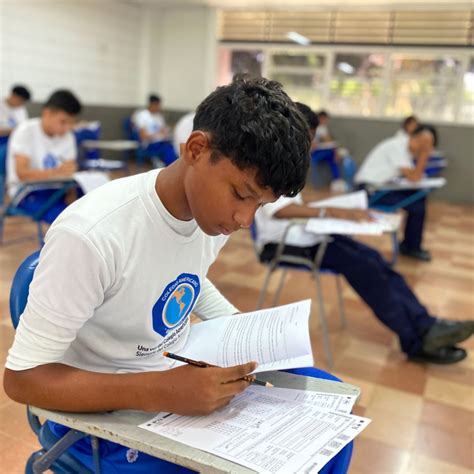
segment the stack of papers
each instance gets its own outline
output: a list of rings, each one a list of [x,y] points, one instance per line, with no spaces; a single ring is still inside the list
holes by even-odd
[[[357,396],[284,388],[271,388],[252,385],[242,393],[235,397],[229,405],[207,416],[184,416],[168,413],[160,413],[139,427],[176,441],[210,453],[262,473],[317,472],[363,430],[370,423],[369,419],[350,414]],[[310,300],[293,304],[240,315],[230,316],[192,325],[189,341],[180,355],[218,365],[227,366],[255,360],[260,364],[255,372],[313,365],[308,326]]]

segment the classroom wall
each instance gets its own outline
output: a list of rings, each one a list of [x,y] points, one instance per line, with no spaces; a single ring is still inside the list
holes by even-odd
[[[136,104],[140,101],[138,72],[142,66],[140,51],[143,47],[142,28],[142,10],[139,5],[121,2],[97,1],[11,0],[0,2],[0,95],[6,95],[11,85],[20,82],[30,87],[34,95],[34,100],[43,101],[54,89],[67,87],[76,92],[84,103],[118,105]]]
[[[148,58],[149,70],[144,72],[148,75],[148,84],[141,85],[143,92],[150,90],[156,91],[162,96],[164,105],[168,109],[186,110],[195,108],[216,86],[217,39],[216,34],[217,23],[216,12],[214,8],[202,7],[170,8],[146,7],[144,27],[149,33],[148,49],[144,52]]]

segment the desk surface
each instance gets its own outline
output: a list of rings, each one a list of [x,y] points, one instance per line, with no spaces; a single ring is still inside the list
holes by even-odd
[[[89,149],[100,149],[118,151],[123,151],[137,149],[139,145],[137,141],[131,140],[84,140],[81,144],[84,148]]]
[[[31,407],[30,408],[33,414],[84,432],[95,435],[100,438],[106,439],[151,455],[207,474],[236,472],[243,473],[252,473],[255,472],[245,467],[214,455],[185,445],[140,428],[137,426],[152,418],[154,413],[135,411],[119,411],[108,413],[84,414],[57,412]],[[278,387],[284,387],[316,391],[355,395],[360,397],[360,389],[352,385],[320,379],[311,378],[282,372],[264,373],[264,378]]]

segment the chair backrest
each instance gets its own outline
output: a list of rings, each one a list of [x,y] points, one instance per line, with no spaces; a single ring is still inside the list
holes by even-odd
[[[19,322],[21,316],[26,306],[30,284],[33,278],[33,276],[39,260],[40,251],[38,250],[26,258],[21,264],[17,270],[13,280],[10,295],[10,313],[13,326],[16,328]]]
[[[86,140],[99,140],[101,133],[101,126],[100,122],[96,121],[95,122],[91,122],[81,127],[74,130],[75,140],[76,138],[76,144],[79,152],[81,152],[81,147],[82,143]],[[98,149],[86,149],[83,155],[85,159],[100,159],[100,154]]]
[[[4,198],[6,191],[6,165],[7,147],[6,143],[4,144],[0,144],[0,207],[3,207],[4,202]]]
[[[128,116],[130,117],[126,117],[123,121],[123,128],[126,138],[129,140],[139,141],[139,134],[133,122],[132,116]]]

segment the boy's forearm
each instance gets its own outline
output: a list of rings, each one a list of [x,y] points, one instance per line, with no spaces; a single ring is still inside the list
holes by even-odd
[[[8,396],[17,402],[54,410],[78,412],[93,412],[128,409],[146,410],[152,389],[152,378],[155,382],[161,374],[155,372],[127,374],[106,374],[87,371],[60,364],[48,364],[24,371],[13,371],[6,368],[4,376],[4,387]],[[160,395],[155,392],[153,409],[157,408],[157,399]]]

